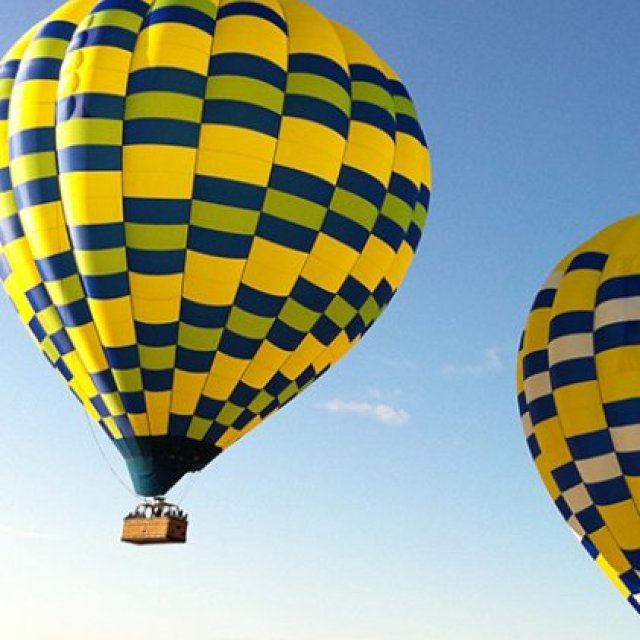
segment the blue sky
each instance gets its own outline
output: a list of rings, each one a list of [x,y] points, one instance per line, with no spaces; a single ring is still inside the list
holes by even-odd
[[[4,297],[0,297],[1,378],[0,551],[0,628],[14,640],[127,640],[145,632],[160,640],[183,636],[218,640],[565,640],[622,637],[638,627],[636,615],[582,551],[546,495],[526,451],[515,403],[514,361],[517,342],[533,296],[550,269],[571,248],[611,222],[640,210],[640,4],[632,1],[520,1],[315,0],[318,9],[358,30],[399,71],[416,100],[432,151],[435,177],[431,213],[420,253],[400,294],[360,347],[302,397],[232,449],[198,477],[184,504],[191,514],[191,540],[184,548],[134,549],[118,543],[120,517],[135,504],[105,466],[80,409],[30,343]],[[3,50],[29,26],[57,5],[53,0],[22,0],[20,7],[2,0],[0,46]],[[114,454],[105,451],[114,466],[124,474]]]

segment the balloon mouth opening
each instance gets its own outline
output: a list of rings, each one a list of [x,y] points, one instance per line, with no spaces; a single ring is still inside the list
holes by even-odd
[[[221,449],[209,442],[197,441],[186,437],[166,436],[146,436],[148,437],[125,438],[114,442],[125,460],[135,492],[142,497],[152,498],[166,495],[171,489],[184,475],[201,470],[221,453]]]

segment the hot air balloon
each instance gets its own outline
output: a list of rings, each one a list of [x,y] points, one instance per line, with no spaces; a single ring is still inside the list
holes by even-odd
[[[519,405],[529,448],[548,491],[562,515],[589,553],[639,613],[640,605],[640,216],[632,216],[609,227],[568,255],[554,270],[536,297],[523,337],[518,364]]]
[[[137,494],[160,499],[187,473],[198,471],[319,378],[362,337],[396,293],[413,258],[426,219],[430,190],[430,159],[412,101],[396,74],[354,33],[295,0],[72,0],[30,30],[3,58],[0,75],[0,275],[22,321],[52,365],[124,457]]]

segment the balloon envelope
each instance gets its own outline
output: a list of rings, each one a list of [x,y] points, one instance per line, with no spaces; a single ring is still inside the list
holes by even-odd
[[[523,337],[518,366],[519,404],[528,444],[542,478],[558,509],[591,555],[639,613],[640,606],[640,216],[634,216],[611,226],[571,253],[556,267],[536,297]]]
[[[0,77],[0,274],[21,318],[52,365],[125,456],[137,492],[148,497],[163,494],[186,473],[200,469],[319,377],[358,341],[384,309],[400,285],[416,250],[427,213],[430,179],[429,156],[412,102],[398,77],[358,36],[302,3],[291,0],[228,1],[200,0],[73,0],[34,27],[3,58]]]

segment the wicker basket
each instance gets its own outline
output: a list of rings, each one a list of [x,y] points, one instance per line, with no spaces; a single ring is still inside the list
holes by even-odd
[[[169,517],[155,517],[149,518],[139,517],[129,517],[124,520],[121,541],[140,545],[151,544],[185,543],[188,523],[187,520],[168,516]]]

